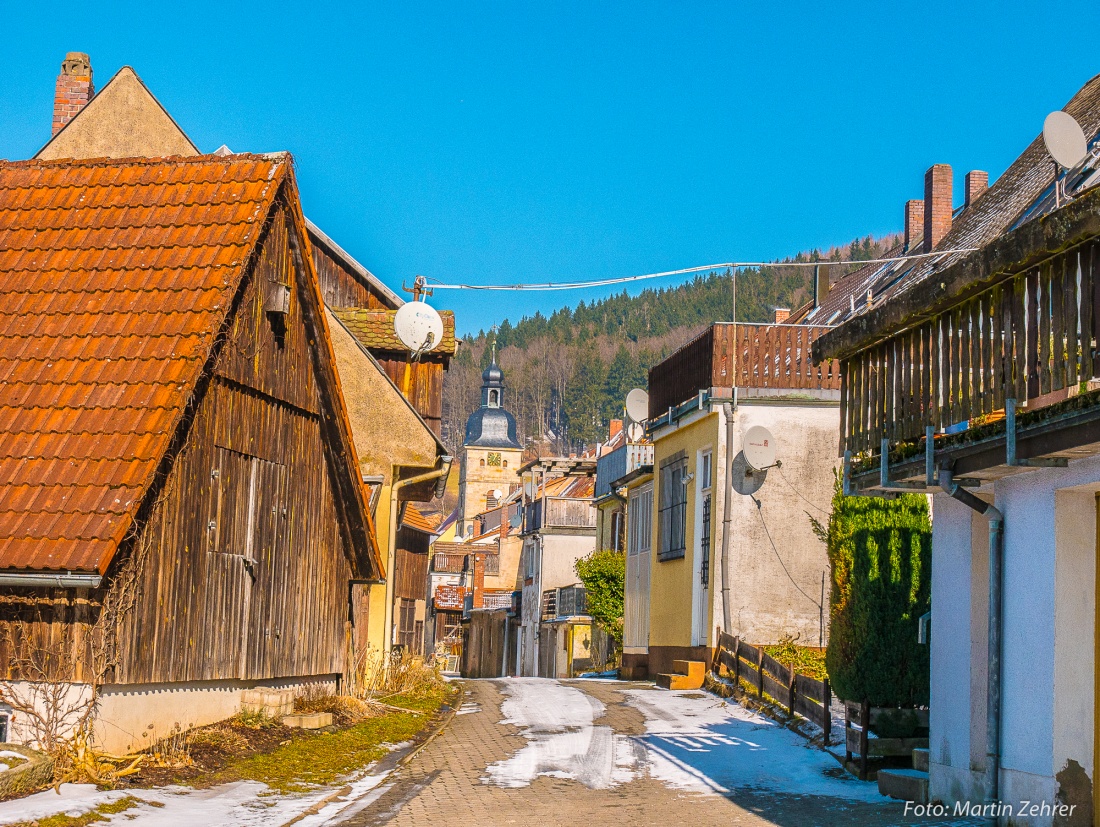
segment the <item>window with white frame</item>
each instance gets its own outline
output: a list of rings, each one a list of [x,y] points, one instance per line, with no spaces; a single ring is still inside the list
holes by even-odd
[[[685,478],[687,471],[687,457],[683,451],[661,462],[659,480],[658,560],[663,561],[684,558],[686,551],[687,486]]]

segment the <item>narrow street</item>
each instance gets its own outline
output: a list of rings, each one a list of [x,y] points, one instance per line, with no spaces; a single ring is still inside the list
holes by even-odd
[[[466,682],[465,703],[444,731],[359,805],[341,823],[350,827],[388,824],[397,827],[437,823],[481,823],[576,827],[591,821],[633,825],[841,825],[960,824],[966,822],[903,818],[903,804],[879,796],[875,785],[847,777],[833,758],[806,745],[801,737],[749,711],[704,692],[664,692],[651,685],[587,680],[508,679]]]

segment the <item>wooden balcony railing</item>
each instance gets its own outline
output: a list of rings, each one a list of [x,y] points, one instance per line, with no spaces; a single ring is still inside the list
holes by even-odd
[[[527,513],[524,531],[529,533],[546,528],[594,528],[596,524],[596,509],[592,499],[558,498],[548,497],[544,500],[535,500],[527,504]],[[544,501],[546,514],[544,520],[543,507]]]
[[[697,395],[699,391],[714,387],[731,388],[791,390],[840,389],[840,366],[832,359],[815,366],[812,361],[811,343],[829,329],[821,326],[745,324],[714,324],[696,338],[651,369],[649,373],[649,418],[654,419]]]
[[[842,448],[858,453],[878,454],[883,438],[893,443],[918,440],[931,425],[938,431],[969,428],[976,419],[1003,411],[1006,399],[1015,399],[1018,405],[1032,411],[1063,400],[1100,374],[1100,243],[1093,239],[1055,255],[1039,265],[1006,273],[974,295],[845,360],[841,393]]]

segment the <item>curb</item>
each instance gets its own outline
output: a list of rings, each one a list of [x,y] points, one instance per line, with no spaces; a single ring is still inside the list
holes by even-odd
[[[417,735],[412,744],[400,750],[391,751],[376,764],[376,772],[371,774],[379,778],[376,788],[382,784],[389,775],[409,762],[440,734],[451,722],[456,715],[466,695],[464,684],[457,682],[460,691],[452,706],[426,736],[421,733]],[[315,815],[328,804],[351,791],[351,787],[346,785],[335,790],[286,822],[281,823],[278,827],[289,827],[309,816]]]

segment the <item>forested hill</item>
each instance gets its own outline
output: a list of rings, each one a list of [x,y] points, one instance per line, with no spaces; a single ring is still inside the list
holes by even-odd
[[[645,387],[649,368],[715,321],[731,321],[732,297],[730,273],[701,275],[676,287],[646,290],[633,297],[624,292],[599,300],[561,309],[548,316],[538,313],[515,322],[501,320],[497,334],[498,360],[505,372],[506,391],[505,406],[516,416],[520,440],[548,438],[557,451],[566,452],[605,437],[609,420],[620,417],[625,394],[633,387]],[[776,307],[798,308],[812,297],[812,268],[778,265],[740,272],[737,287],[738,321],[767,321]],[[466,417],[479,403],[480,374],[490,357],[491,333],[464,337],[444,385],[444,438],[453,450],[462,443]],[[880,238],[864,237],[844,247],[798,254],[787,262],[861,260],[879,257],[899,241],[896,235]]]

